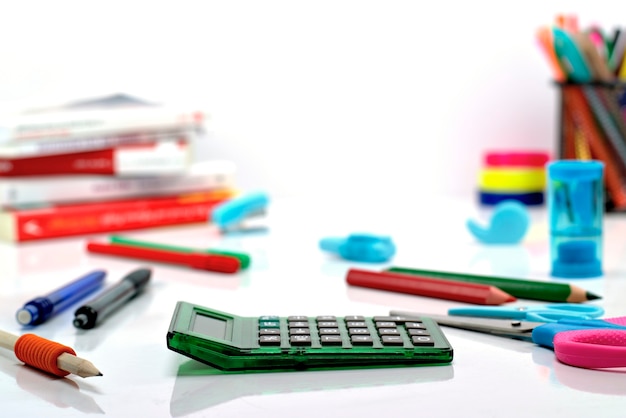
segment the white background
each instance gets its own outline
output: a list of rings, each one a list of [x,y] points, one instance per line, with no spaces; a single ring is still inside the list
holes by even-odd
[[[212,114],[211,138],[202,144],[197,158],[226,158],[237,162],[242,189],[265,189],[276,195],[325,194],[467,194],[474,190],[483,150],[520,148],[554,150],[556,139],[556,94],[547,63],[535,41],[535,29],[551,22],[558,12],[578,13],[582,27],[595,22],[608,30],[625,22],[618,1],[527,1],[521,3],[491,0],[457,1],[326,1],[118,1],[96,2],[62,1],[6,2],[0,10],[0,105],[12,106],[16,103],[85,97],[121,91],[165,102],[196,103]]]

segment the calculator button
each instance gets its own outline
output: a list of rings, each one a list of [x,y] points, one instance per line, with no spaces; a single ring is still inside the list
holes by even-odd
[[[426,326],[421,322],[406,322],[405,325],[406,328],[421,329],[426,329]]]
[[[411,338],[413,345],[418,346],[434,346],[434,340],[429,336],[414,336]]]
[[[336,321],[336,317],[334,316],[328,315],[324,315],[322,316],[318,316],[316,317],[316,321]]]
[[[378,331],[380,335],[399,335],[399,331],[395,328],[382,328],[378,330]]]
[[[397,322],[402,323],[406,321],[403,317],[395,316],[374,316],[373,318],[374,322],[384,321]]]
[[[287,320],[290,322],[295,321],[308,321],[308,317],[306,316],[301,316],[297,315],[299,316],[288,316]]]
[[[351,338],[351,343],[354,345],[371,345],[373,344],[373,340],[371,336],[365,335],[352,335]]]
[[[352,328],[366,328],[367,326],[365,322],[363,321],[350,321],[346,323],[347,327]]]
[[[311,343],[311,337],[308,335],[294,335],[290,337],[290,341],[291,345],[310,345]]]
[[[360,316],[350,315],[351,316],[346,316],[344,317],[345,321],[363,321],[365,320],[364,316]]]
[[[289,330],[289,334],[292,335],[310,335],[310,331],[309,328],[290,328]]]
[[[338,327],[338,323],[335,321],[319,321],[316,325],[320,328],[334,328]]]
[[[404,345],[404,342],[401,336],[387,335],[386,335],[381,338],[383,345],[389,345],[400,346]]]
[[[259,328],[279,328],[280,326],[279,322],[277,321],[260,321],[259,324]]]
[[[289,328],[307,328],[309,327],[309,323],[307,322],[299,321],[295,321],[293,322],[289,322]]]
[[[277,322],[281,319],[277,316],[271,315],[264,315],[266,316],[261,316],[259,317],[259,321],[268,321]]]
[[[342,345],[343,341],[340,335],[322,335],[320,338],[320,342],[324,345]]]
[[[366,328],[350,328],[348,331],[350,335],[369,335],[370,333],[368,329]]]
[[[396,324],[395,322],[387,321],[379,321],[375,323],[377,329],[378,328],[396,328]]]
[[[320,328],[319,330],[319,334],[322,335],[338,335],[340,332],[338,328]]]
[[[424,329],[408,329],[408,332],[410,336],[417,336],[421,335],[430,336],[430,334],[428,330]]]
[[[262,345],[268,345],[275,346],[280,345],[281,340],[279,335],[263,335],[259,337],[259,344]]]
[[[280,335],[280,329],[276,328],[263,328],[259,330],[259,334],[262,335]]]

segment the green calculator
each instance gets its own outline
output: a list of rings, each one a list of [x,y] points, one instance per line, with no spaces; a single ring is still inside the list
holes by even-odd
[[[338,316],[329,315],[311,316],[294,315],[285,317],[275,316],[243,317],[179,300],[173,314],[167,336],[167,347],[171,350],[219,369],[229,371],[257,371],[283,369],[323,369],[446,364],[452,362],[453,350],[437,323],[428,317],[414,318],[405,318],[397,316],[378,316],[370,317],[358,315]]]

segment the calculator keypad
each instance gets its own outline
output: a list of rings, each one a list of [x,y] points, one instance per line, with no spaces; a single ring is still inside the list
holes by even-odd
[[[345,348],[352,346],[397,347],[433,347],[435,343],[428,329],[423,322],[413,320],[405,321],[397,317],[382,317],[366,318],[362,316],[348,316],[341,318],[326,315],[314,317],[295,315],[286,317],[284,322],[285,326],[281,328],[281,318],[274,316],[265,316],[259,317],[258,326],[258,341],[260,346],[279,346],[283,347],[294,346],[341,346]]]

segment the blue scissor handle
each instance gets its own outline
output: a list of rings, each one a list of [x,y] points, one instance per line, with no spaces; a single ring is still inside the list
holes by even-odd
[[[555,335],[560,332],[585,329],[619,329],[626,330],[626,326],[624,326],[599,319],[582,320],[578,319],[562,319],[557,322],[548,323],[537,327],[532,331],[532,340],[537,344],[548,347],[553,348],[553,340]]]
[[[529,321],[542,322],[554,322],[563,319],[582,320],[596,318],[602,316],[604,311],[600,306],[564,303],[560,304],[552,304],[532,306],[527,307],[523,306],[516,307],[512,306],[500,307],[465,307],[449,309],[448,314],[453,315],[473,316],[482,317],[499,318],[524,319]]]
[[[550,304],[544,305],[542,307],[550,310],[567,311],[575,313],[579,313],[594,318],[596,318],[604,314],[604,308],[594,305],[589,305],[577,303],[557,303],[555,304]]]
[[[475,317],[502,318],[523,319],[526,315],[526,311],[519,308],[511,307],[461,307],[457,308],[452,308],[448,310],[448,315],[472,316]]]
[[[586,320],[601,317],[604,313],[604,309],[598,306],[591,305],[573,304],[564,303],[562,304],[549,304],[535,310],[530,309],[525,318],[530,321],[543,322],[555,322],[562,319],[581,320]]]

